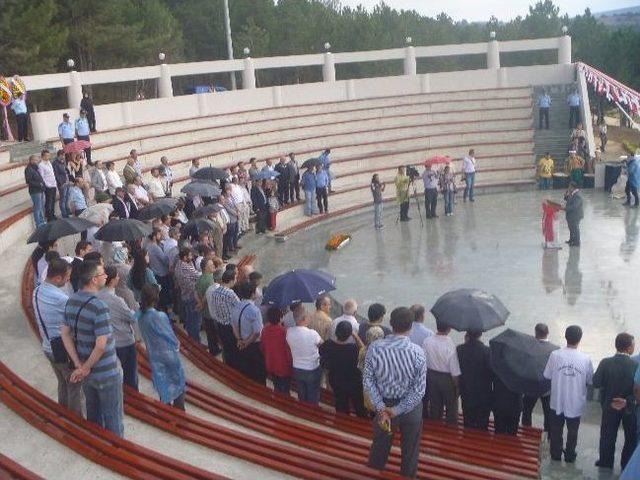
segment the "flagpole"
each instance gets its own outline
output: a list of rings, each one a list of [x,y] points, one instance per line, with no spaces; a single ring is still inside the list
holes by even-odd
[[[229,60],[234,60],[233,51],[233,46],[232,41],[230,21],[229,4],[229,0],[224,0],[225,31],[228,55]],[[231,83],[231,87],[233,91],[237,88],[236,83],[236,78],[235,71],[231,71],[230,73]]]

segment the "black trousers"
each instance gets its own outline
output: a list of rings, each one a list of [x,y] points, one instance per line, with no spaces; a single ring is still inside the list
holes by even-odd
[[[291,201],[291,202],[296,201],[300,201],[300,175],[296,175],[292,182],[289,185],[289,197]]]
[[[563,433],[565,422],[567,426],[567,437],[566,444],[564,448],[565,454],[565,460],[570,462],[574,461],[576,457],[576,453],[575,449],[577,444],[578,431],[580,423],[580,417],[568,418],[562,414],[558,415],[552,408],[550,411],[550,450],[551,458],[560,461],[563,449]]]
[[[458,421],[458,402],[452,377],[449,373],[445,373],[429,369],[427,371],[427,382],[429,386],[429,397],[430,405],[429,416],[431,419],[441,421],[443,416],[443,411],[446,411],[446,422],[451,425],[456,425]]]
[[[631,186],[630,182],[627,180],[625,188],[626,199],[626,203],[630,204],[631,196],[632,194],[634,198],[636,207],[639,204],[638,192],[637,187]]]
[[[56,187],[45,187],[45,200],[44,211],[47,222],[52,221],[55,217],[55,204],[57,189]]]
[[[84,148],[85,155],[87,159],[87,163],[90,165],[93,165],[93,162],[91,160],[91,148],[86,148],[85,150]],[[90,141],[90,139],[89,135],[85,135],[85,136],[78,135],[77,138],[79,140]]]
[[[263,385],[266,385],[266,372],[263,354],[260,349],[260,341],[254,342],[242,350],[238,350],[240,372],[247,377],[254,381]]]
[[[26,141],[28,134],[28,117],[27,113],[25,113],[16,115],[16,119],[18,134],[18,141]]]
[[[599,462],[601,467],[613,468],[614,464],[615,446],[620,423],[622,423],[624,434],[624,445],[621,454],[621,466],[623,470],[635,450],[637,441],[636,422],[636,415],[633,413],[625,413],[624,409],[621,412],[608,407],[603,409],[601,420],[599,451]]]
[[[580,124],[580,115],[579,106],[570,106],[569,124],[569,128],[574,128],[579,122]]]
[[[256,233],[265,233],[267,225],[269,218],[269,213],[267,207],[263,210],[258,210],[256,213]]]
[[[466,402],[464,397],[462,397],[463,422],[465,427],[474,428],[484,430],[488,430],[489,420],[491,408],[489,404],[485,404],[479,403],[480,404]]]
[[[239,351],[237,347],[237,342],[231,325],[218,323],[217,328],[219,337],[222,344],[223,352],[223,359],[224,363],[237,370],[240,370],[240,366]]]
[[[278,181],[278,199],[282,205],[290,203],[289,202],[289,182],[280,181],[279,183]]]
[[[416,476],[420,449],[420,441],[422,434],[422,403],[419,403],[414,409],[391,419],[391,428],[395,431],[399,429],[401,436],[401,467],[400,472],[402,476],[413,478]],[[373,441],[370,450],[368,462],[368,466],[377,470],[383,470],[386,464],[392,444],[393,436],[389,434],[380,427],[376,416],[373,422]]]
[[[549,432],[550,395],[540,397],[523,396],[523,409],[521,419],[521,424],[524,426],[532,426],[532,412],[539,398],[541,402],[544,420],[543,423],[545,432]]]
[[[409,200],[407,200],[407,201],[400,204],[400,220],[403,221],[409,220],[408,214],[409,208]]]
[[[95,133],[96,131],[96,123],[95,114],[89,113],[88,111],[87,116],[87,118],[89,126],[90,132]]]
[[[207,338],[207,343],[209,352],[213,355],[218,354],[220,349],[219,345],[219,339],[216,322],[211,318],[203,315],[202,319]]]
[[[516,410],[502,411],[499,409],[494,409],[494,430],[496,434],[500,434],[517,435],[518,427],[520,416],[520,411]]]
[[[346,384],[339,382],[332,382],[328,380],[335,397],[335,408],[337,412],[349,414],[352,410],[351,405],[353,409],[358,417],[366,418],[368,415],[366,408],[364,406],[364,399],[362,387],[362,381],[356,381]]]
[[[137,362],[137,353],[135,344],[123,347],[116,347],[116,354],[121,364],[123,372],[123,384],[131,387],[137,391],[139,390],[138,385]]]
[[[172,275],[168,274],[164,276],[156,275],[156,279],[161,287],[159,294],[159,299],[158,308],[163,311],[167,311],[172,305],[173,295],[173,281],[171,276]]]
[[[436,213],[437,199],[438,195],[437,193],[437,189],[430,189],[425,189],[425,204],[426,218],[428,219],[436,217]]]
[[[316,189],[316,197],[319,213],[328,213],[328,198],[327,187],[320,187]]]
[[[580,246],[580,232],[579,225],[580,221],[567,221],[570,236],[569,241],[570,245]]]
[[[546,129],[549,129],[549,108],[547,107],[540,107],[539,110],[539,129],[543,129],[543,118],[544,120]]]

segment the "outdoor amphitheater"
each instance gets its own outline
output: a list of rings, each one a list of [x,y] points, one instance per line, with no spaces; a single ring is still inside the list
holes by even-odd
[[[176,327],[187,380],[186,413],[159,402],[150,380],[150,367],[143,348],[138,349],[140,393],[124,388],[125,436],[121,439],[56,404],[56,381],[42,352],[31,300],[34,272],[28,259],[34,247],[25,242],[34,229],[29,195],[23,172],[27,156],[44,148],[59,149],[57,126],[64,111],[77,118],[83,87],[142,79],[158,79],[158,98],[95,106],[99,129],[91,137],[93,160],[113,161],[120,173],[131,149],[137,149],[145,176],[166,155],[174,173],[174,192],[188,182],[192,159],[199,159],[201,165],[225,168],[255,156],[259,164],[294,152],[300,161],[331,148],[332,191],[327,214],[307,218],[300,205],[285,206],[278,214],[276,228],[265,236],[245,235],[242,255],[255,254],[254,266],[268,279],[293,268],[325,269],[336,277],[335,301],[358,298],[363,313],[372,302],[382,302],[388,309],[421,302],[429,309],[440,295],[457,287],[481,288],[499,296],[511,313],[506,326],[528,333],[542,320],[550,326],[552,342],[562,345],[565,327],[578,322],[586,332],[581,347],[595,362],[613,353],[614,334],[624,331],[640,336],[640,327],[632,320],[638,310],[637,210],[624,209],[604,192],[605,168],[600,164],[586,189],[582,248],[542,249],[541,202],[549,198],[562,203],[563,189],[538,192],[535,167],[538,156],[549,150],[555,158],[565,158],[569,109],[564,99],[577,88],[581,99],[581,118],[591,119],[586,72],[571,60],[571,39],[567,34],[550,38],[433,46],[411,46],[386,50],[239,59],[21,77],[28,91],[55,89],[68,95],[68,109],[30,113],[34,142],[0,147],[0,328],[0,478],[134,479],[399,479],[400,443],[393,446],[387,471],[381,472],[366,467],[372,429],[370,421],[333,411],[332,391],[323,388],[320,407],[304,406],[242,377]],[[550,462],[547,439],[539,427],[520,427],[516,437],[498,434],[425,421],[417,478],[471,480],[616,478],[619,468],[609,475],[592,466],[598,450],[600,405],[591,401],[580,428],[579,459],[573,466]],[[400,165],[422,166],[426,157],[443,154],[452,157],[455,172],[471,147],[477,157],[476,202],[464,202],[458,194],[454,216],[424,221],[422,181],[416,181],[410,206],[411,222],[399,223],[393,180]],[[171,78],[237,71],[243,87],[238,90],[175,96]],[[256,71],[298,66],[321,68],[324,82],[256,88]],[[403,76],[336,80],[336,67],[344,63],[402,61]],[[417,61],[460,54],[486,57],[486,69],[417,74]],[[556,61],[546,65],[500,66],[501,53],[556,51]],[[375,172],[388,185],[384,193],[384,230],[374,230],[370,180]],[[553,98],[550,130],[537,130],[536,98],[544,88]],[[336,232],[351,235],[351,244],[338,251],[328,251],[324,245]],[[596,147],[591,121],[584,124],[590,151]],[[59,245],[69,255],[78,236],[65,238]],[[542,413],[535,410],[534,425],[541,425]],[[485,344],[500,329],[484,336]],[[455,344],[462,342],[462,334],[455,333]]]

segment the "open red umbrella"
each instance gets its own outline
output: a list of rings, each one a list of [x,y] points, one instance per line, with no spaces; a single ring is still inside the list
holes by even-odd
[[[86,149],[91,148],[91,142],[84,140],[78,140],[73,142],[68,143],[63,146],[63,151],[66,153],[74,153],[82,151]]]
[[[447,164],[451,162],[452,160],[450,157],[441,155],[436,155],[425,160],[424,164],[425,166],[429,165],[442,164]]]

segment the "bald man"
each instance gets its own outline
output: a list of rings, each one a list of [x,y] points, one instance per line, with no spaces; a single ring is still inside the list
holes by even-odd
[[[340,322],[344,321],[348,321],[352,326],[352,330],[355,335],[357,335],[359,328],[359,324],[355,316],[357,311],[358,306],[357,302],[353,299],[347,299],[343,305],[343,315],[340,316],[334,319],[331,326],[330,334],[330,338],[335,341],[337,340],[335,334],[337,326]],[[349,338],[347,343],[353,343],[355,342],[354,338]]]

